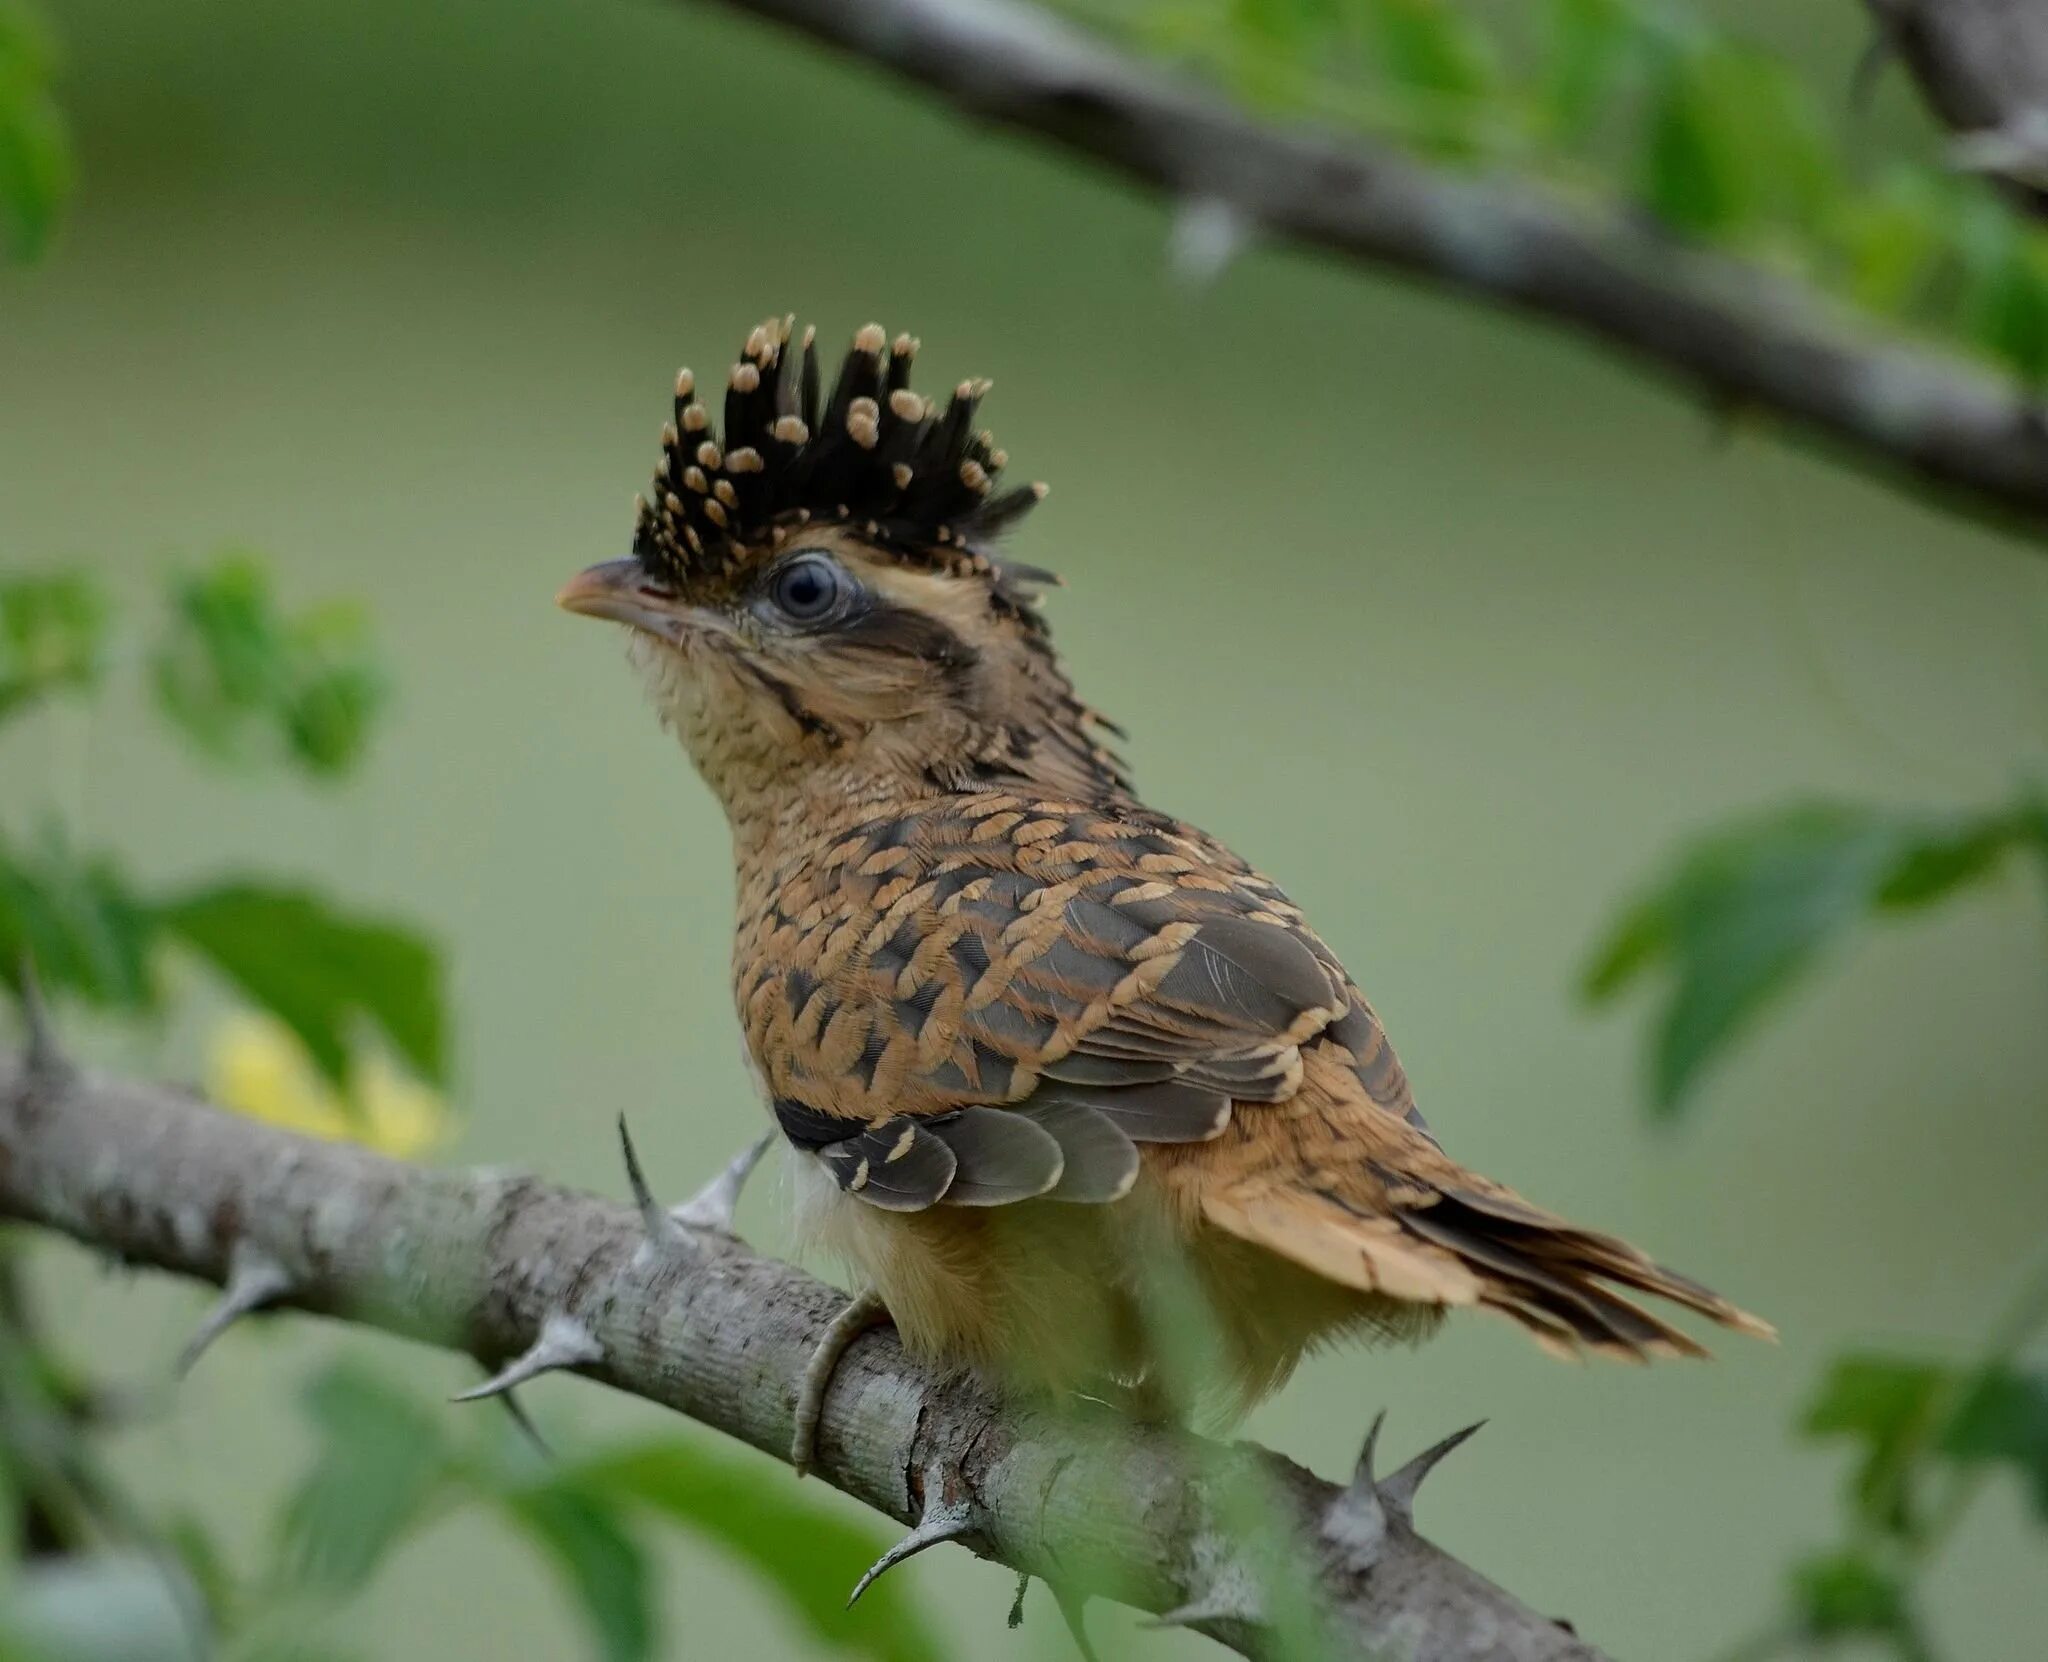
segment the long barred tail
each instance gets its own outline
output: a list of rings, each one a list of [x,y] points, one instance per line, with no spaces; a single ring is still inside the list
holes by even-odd
[[[1397,1202],[1383,1209],[1367,1209],[1324,1187],[1220,1188],[1203,1196],[1203,1211],[1211,1224],[1362,1292],[1427,1304],[1482,1307],[1516,1320],[1545,1350],[1570,1359],[1585,1350],[1633,1361],[1708,1354],[1699,1343],[1615,1289],[1656,1294],[1731,1329],[1762,1338],[1775,1338],[1775,1329],[1699,1283],[1665,1268],[1617,1238],[1572,1225],[1476,1178],[1473,1186],[1449,1183],[1404,1187]]]

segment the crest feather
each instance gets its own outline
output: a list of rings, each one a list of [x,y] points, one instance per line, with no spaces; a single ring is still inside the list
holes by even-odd
[[[814,329],[793,345],[794,317],[770,318],[752,331],[725,381],[722,431],[715,430],[689,369],[676,377],[674,419],[663,431],[662,456],[651,493],[640,501],[633,551],[648,574],[682,589],[730,575],[761,547],[804,524],[849,525],[876,546],[921,565],[999,574],[985,547],[1045,494],[1042,484],[1001,491],[995,483],[1007,458],[973,420],[989,381],[962,381],[943,412],[908,387],[918,341],[906,334],[891,342],[877,323],[857,331],[828,398],[821,398]]]

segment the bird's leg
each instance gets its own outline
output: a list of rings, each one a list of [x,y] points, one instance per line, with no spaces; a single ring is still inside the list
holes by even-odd
[[[791,1463],[799,1479],[807,1474],[815,1454],[817,1433],[827,1391],[840,1360],[855,1340],[870,1329],[891,1322],[889,1312],[880,1297],[870,1291],[857,1294],[834,1318],[808,1360],[800,1382],[794,1412]]]

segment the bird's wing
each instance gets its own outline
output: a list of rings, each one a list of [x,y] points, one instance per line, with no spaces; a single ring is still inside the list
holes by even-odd
[[[1510,1316],[1547,1346],[1635,1357],[1699,1351],[1697,1344],[1616,1290],[1653,1292],[1745,1332],[1769,1333],[1765,1324],[1615,1238],[1570,1224],[1452,1161],[1423,1125],[1378,1019],[1284,894],[1219,845],[1137,807],[1092,808],[989,793],[858,826],[799,867],[778,874],[739,943],[738,989],[747,1035],[786,1136],[818,1156],[846,1191],[887,1210],[996,1205],[1036,1197],[1102,1203],[1128,1192],[1139,1172],[1138,1144],[1152,1144],[1159,1180],[1210,1224],[1362,1294],[1429,1305],[1474,1304]]]
[[[786,1135],[819,1156],[847,1190],[888,1209],[995,1204],[1041,1195],[1084,1203],[1126,1193],[1138,1174],[1137,1144],[1205,1141],[1223,1133],[1236,1105],[1285,1101],[1302,1079],[1301,1046],[1328,1028],[1342,1040],[1372,1098],[1399,1116],[1413,1113],[1406,1086],[1374,1016],[1283,894],[1226,852],[1143,810],[1044,803],[993,792],[862,825],[778,880],[741,942],[738,991],[747,1035]]]

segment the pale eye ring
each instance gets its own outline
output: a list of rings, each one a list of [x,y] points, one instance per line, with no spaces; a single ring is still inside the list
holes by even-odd
[[[833,622],[847,613],[858,591],[854,579],[837,560],[823,551],[804,551],[783,562],[771,576],[764,595],[771,609],[783,619],[794,624],[813,628]]]

